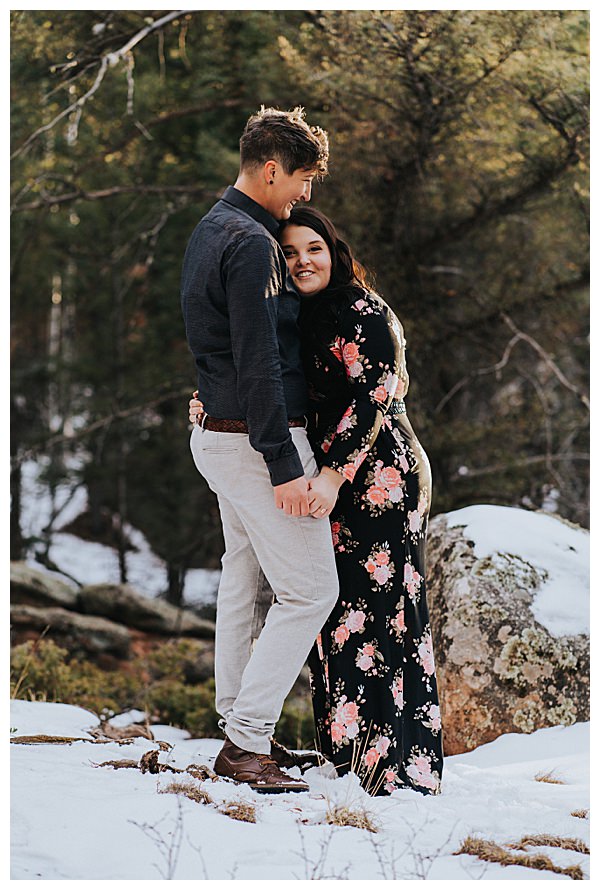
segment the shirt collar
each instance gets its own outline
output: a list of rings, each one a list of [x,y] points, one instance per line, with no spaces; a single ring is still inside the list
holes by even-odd
[[[276,238],[279,228],[279,222],[266,210],[259,204],[244,193],[232,186],[228,186],[221,199],[231,205],[240,209],[252,217],[261,224]]]

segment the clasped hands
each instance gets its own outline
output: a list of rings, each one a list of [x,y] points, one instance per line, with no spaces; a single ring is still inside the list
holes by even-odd
[[[303,476],[273,488],[276,507],[283,510],[286,514],[294,516],[306,516],[310,515],[314,518],[321,519],[329,515],[336,502],[339,490],[345,478],[335,471],[327,467],[323,467],[319,475],[309,479]],[[198,393],[194,391],[194,396],[189,402],[189,419],[191,423],[196,424],[203,413],[203,403],[197,398]]]
[[[319,475],[308,479],[304,476],[284,484],[274,487],[275,505],[289,515],[296,516],[305,516],[309,515],[317,519],[322,519],[330,514],[336,502],[340,486],[344,483],[344,478],[337,472],[327,467],[323,467]]]

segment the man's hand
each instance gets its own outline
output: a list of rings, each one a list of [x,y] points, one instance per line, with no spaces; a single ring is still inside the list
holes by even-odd
[[[287,515],[298,516],[307,516],[309,513],[308,490],[308,480],[303,476],[283,484],[274,487],[274,492],[275,506],[284,511]]]
[[[193,398],[189,400],[189,419],[190,423],[195,424],[200,422],[201,417],[204,412],[204,406],[202,402],[198,400],[198,391],[194,391]]]

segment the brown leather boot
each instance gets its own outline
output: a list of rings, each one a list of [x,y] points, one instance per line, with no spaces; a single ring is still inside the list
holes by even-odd
[[[302,772],[312,766],[319,766],[325,763],[325,758],[317,752],[311,752],[303,754],[298,754],[289,750],[282,744],[273,738],[271,738],[271,751],[270,755],[271,759],[275,761],[278,766],[287,769],[298,766]]]
[[[248,785],[254,790],[265,793],[297,792],[309,790],[309,786],[302,780],[293,778],[282,772],[274,760],[268,754],[258,754],[247,751],[237,746],[227,736],[225,742],[215,761],[214,770],[217,774]]]

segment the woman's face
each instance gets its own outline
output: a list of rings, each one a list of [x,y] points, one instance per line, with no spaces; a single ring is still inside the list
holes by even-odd
[[[301,294],[308,295],[314,294],[322,290],[328,285],[330,280],[332,263],[330,251],[325,241],[313,230],[305,226],[289,225],[284,229],[281,239],[281,245],[287,261],[289,270],[297,289]]]

